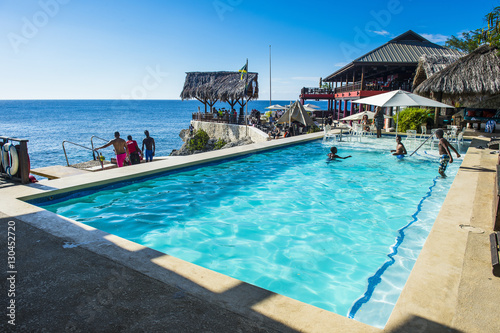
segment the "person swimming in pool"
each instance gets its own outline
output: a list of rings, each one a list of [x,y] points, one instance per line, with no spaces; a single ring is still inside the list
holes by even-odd
[[[345,157],[341,157],[337,155],[337,148],[335,147],[331,147],[330,152],[327,156],[330,161],[332,160],[341,159],[346,159],[352,157],[351,155]]]
[[[106,144],[100,147],[93,149],[96,151],[100,149],[105,148],[111,145],[113,145],[115,151],[116,157],[117,166],[122,167],[126,159],[129,158],[129,152],[126,141],[124,139],[120,138],[120,133],[118,132],[114,132],[115,139],[110,140],[107,144]]]
[[[397,145],[396,150],[391,150],[391,151],[396,157],[400,159],[404,158],[404,154],[405,156],[407,153],[406,149],[401,141],[401,137],[400,136],[396,136],[396,141]]]
[[[445,173],[448,163],[453,163],[453,158],[450,152],[449,147],[456,153],[458,159],[461,156],[455,148],[444,138],[443,139],[444,132],[442,129],[438,129],[435,133],[436,136],[439,140],[438,148],[440,157],[440,166],[438,172],[443,178],[447,177]]]

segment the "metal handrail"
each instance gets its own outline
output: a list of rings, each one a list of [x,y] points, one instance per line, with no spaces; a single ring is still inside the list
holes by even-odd
[[[106,142],[110,141],[99,137],[95,135],[94,134],[91,138],[91,145],[93,153],[93,159],[96,160],[95,151],[94,149],[93,138],[96,138]]]
[[[86,149],[94,151],[94,150],[88,147],[72,142],[65,140],[62,143],[62,145],[65,156],[67,162],[67,166],[70,166],[69,163],[65,147],[65,145],[64,145],[66,142]]]

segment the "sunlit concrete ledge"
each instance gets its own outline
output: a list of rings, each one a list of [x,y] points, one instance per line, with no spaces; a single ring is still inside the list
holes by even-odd
[[[46,180],[36,184],[12,186],[0,189],[2,201],[1,212],[65,240],[69,245],[81,247],[146,275],[258,322],[269,318],[294,330],[306,332],[376,332],[381,330],[237,280],[57,215],[23,201],[156,174],[186,167],[318,139],[322,137],[322,133],[311,134],[183,157],[167,157],[158,161],[128,167],[52,180]],[[499,332],[496,313],[500,290],[499,279],[492,276],[489,260],[489,248],[486,239],[492,227],[493,194],[497,155],[490,155],[488,150],[476,150],[474,141],[466,156],[422,251],[387,324],[385,331],[439,331],[450,328],[466,331]],[[483,234],[466,231],[484,229]],[[460,228],[459,225],[468,225],[476,228]]]

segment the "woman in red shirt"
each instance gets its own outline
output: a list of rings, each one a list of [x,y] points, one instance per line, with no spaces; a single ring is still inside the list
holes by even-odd
[[[128,141],[126,142],[127,144],[130,155],[130,161],[132,165],[137,164],[141,163],[140,162],[141,157],[140,156],[141,152],[136,141],[132,140],[132,136],[128,135],[127,137]]]

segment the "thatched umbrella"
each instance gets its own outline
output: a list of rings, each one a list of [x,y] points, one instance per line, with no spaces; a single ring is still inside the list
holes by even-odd
[[[310,126],[314,124],[314,122],[304,108],[302,104],[297,100],[277,121],[278,124],[283,123],[287,123],[291,124],[294,121],[300,122],[305,126]]]
[[[433,54],[431,55],[424,55],[420,57],[413,82],[413,87],[414,89],[421,83],[425,80],[430,77],[434,74],[442,70],[452,63],[461,58],[464,55],[452,54]]]
[[[470,105],[485,97],[495,95],[500,93],[500,58],[497,54],[499,49],[487,45],[483,45],[468,55],[461,58],[434,75],[424,81],[415,89],[414,93],[424,96],[433,96],[439,100],[461,101],[462,103]]]
[[[258,73],[248,73],[248,79],[241,80],[241,73],[237,72],[191,72],[187,73],[183,90],[180,96],[182,100],[194,98],[205,104],[205,111],[207,102],[212,107],[217,101],[228,102],[233,108],[237,101],[243,107],[246,103],[243,99],[254,99],[258,98]],[[245,84],[248,81],[248,89],[245,89]]]

